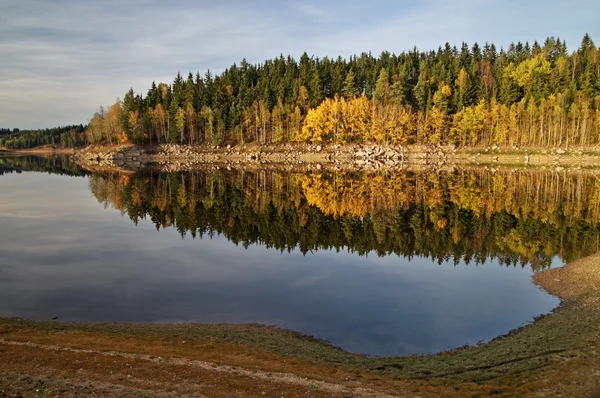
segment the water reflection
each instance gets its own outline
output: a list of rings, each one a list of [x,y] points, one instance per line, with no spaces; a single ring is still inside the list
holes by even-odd
[[[330,174],[295,174],[272,172],[227,172],[223,171],[126,175],[116,174],[90,176],[90,187],[95,197],[105,205],[119,210],[135,223],[148,217],[158,228],[175,227],[182,236],[224,235],[230,240],[245,247],[256,244],[280,250],[298,249],[303,253],[321,249],[347,250],[363,255],[373,251],[382,256],[393,254],[405,257],[426,256],[440,263],[451,259],[455,263],[483,263],[486,258],[493,258],[505,265],[530,264],[535,270],[550,266],[555,255],[567,262],[597,252],[599,243],[600,185],[595,176],[517,171],[491,173],[480,171],[397,173],[392,175]]]
[[[296,174],[269,172],[114,173],[92,174],[84,179],[36,173],[10,174],[15,170],[27,170],[23,160],[0,159],[5,174],[0,179],[0,315],[44,319],[143,322],[253,322],[273,324],[328,339],[348,350],[376,355],[394,355],[433,352],[493,338],[554,308],[558,301],[531,284],[531,272],[598,251],[598,185],[594,176],[523,171],[490,173],[483,171],[427,172],[386,175],[331,174]],[[65,159],[34,160],[35,170],[85,175]]]
[[[89,174],[75,163],[70,161],[68,155],[44,156],[29,155],[13,156],[0,154],[0,176],[6,173],[20,173],[27,171],[45,172],[51,174],[75,176],[84,176]]]

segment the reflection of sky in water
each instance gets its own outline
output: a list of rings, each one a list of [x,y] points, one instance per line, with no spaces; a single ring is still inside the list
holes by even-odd
[[[57,316],[62,320],[151,322],[255,322],[284,327],[330,340],[348,350],[376,355],[406,354],[432,352],[490,339],[532,320],[536,315],[550,311],[559,301],[531,284],[531,269],[509,268],[488,262],[483,265],[438,265],[427,259],[415,258],[411,261],[393,256],[380,258],[375,255],[364,257],[344,252],[320,251],[304,256],[300,252],[285,253],[256,246],[245,249],[222,238],[182,239],[174,227],[158,232],[153,224],[144,220],[137,226],[114,209],[104,209],[90,193],[87,179],[35,173],[0,176],[0,316],[17,316],[35,319],[47,319]]]

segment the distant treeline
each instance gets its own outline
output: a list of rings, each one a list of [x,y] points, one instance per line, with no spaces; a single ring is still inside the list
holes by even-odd
[[[493,44],[453,47],[447,44],[435,51],[420,52],[416,49],[396,55],[385,51],[377,57],[366,53],[346,59],[315,58],[303,53],[299,60],[284,56],[256,65],[244,61],[227,69],[219,75],[191,73],[185,78],[179,73],[172,84],[153,83],[145,95],[129,90],[122,100],[96,113],[90,122],[87,138],[92,143],[114,143],[125,140],[149,143],[165,142],[195,144],[246,143],[250,142],[267,143],[298,141],[337,143],[365,142],[407,144],[436,144],[449,143],[462,146],[494,145],[507,146],[549,146],[594,145],[600,143],[600,54],[589,35],[585,35],[578,49],[569,55],[565,41],[551,37],[542,44],[517,43],[499,51]]]
[[[4,128],[0,129],[0,147],[5,147],[9,149],[23,149],[47,145],[66,148],[84,146],[88,144],[85,131],[87,128],[82,125],[73,125],[69,126],[43,129],[33,130],[24,130],[14,129],[12,130]]]

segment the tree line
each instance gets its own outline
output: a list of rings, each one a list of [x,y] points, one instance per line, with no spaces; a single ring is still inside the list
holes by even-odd
[[[74,147],[92,144],[114,145],[120,143],[240,144],[253,142],[261,144],[287,142],[410,144],[452,144],[457,146],[554,147],[597,145],[600,141],[600,51],[586,33],[578,49],[569,54],[565,42],[559,38],[549,37],[541,44],[517,43],[498,50],[494,44],[452,46],[447,43],[436,50],[425,52],[414,49],[398,54],[383,51],[378,57],[366,52],[348,59],[311,57],[305,53],[298,59],[283,56],[254,65],[245,60],[228,68],[220,74],[190,72],[185,79],[179,72],[172,83],[153,83],[146,93],[136,93],[131,89],[112,105],[100,108],[92,117],[88,126],[69,126],[52,129],[24,131],[0,129],[0,146],[19,149],[42,145]]]
[[[551,36],[542,44],[517,43],[499,50],[492,44],[454,47],[447,44],[434,51],[421,52],[416,49],[398,54],[384,52],[377,57],[367,53],[347,59],[310,57],[305,53],[297,60],[282,56],[254,66],[245,61],[231,66],[219,75],[191,73],[185,79],[179,72],[171,84],[153,82],[147,93],[135,93],[131,88],[121,101],[100,110],[93,116],[87,131],[88,142],[113,144],[125,140],[142,143],[220,144],[269,143],[300,141],[335,143],[453,144],[460,146],[494,145],[505,146],[553,146],[594,145],[600,143],[600,53],[587,33],[577,50],[569,54],[565,42]]]
[[[89,142],[86,136],[86,127],[80,124],[68,126],[52,128],[32,130],[7,129],[5,128],[0,129],[0,147],[4,147],[10,149],[24,149],[48,145],[53,147],[70,148],[84,146]]]

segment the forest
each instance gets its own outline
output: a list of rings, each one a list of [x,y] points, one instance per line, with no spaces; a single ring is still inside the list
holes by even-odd
[[[99,202],[128,215],[135,224],[148,217],[158,228],[175,227],[182,236],[207,237],[222,234],[236,244],[247,246],[257,244],[282,250],[300,250],[303,254],[316,250],[346,250],[363,255],[425,256],[440,262],[449,261],[481,264],[493,257],[502,264],[540,269],[549,266],[556,255],[566,262],[598,252],[600,244],[600,184],[594,176],[570,175],[546,172],[491,173],[487,171],[462,171],[444,173],[431,172],[363,175],[359,173],[295,174],[262,171],[258,173],[217,171],[210,172],[125,174],[94,174],[90,176],[90,189]]]
[[[86,127],[82,125],[74,125],[70,126],[33,130],[24,130],[14,129],[12,130],[4,128],[0,129],[0,147],[4,147],[8,149],[24,149],[49,145],[53,147],[68,148],[80,147],[89,144],[86,135]]]
[[[231,66],[219,75],[191,73],[186,78],[179,73],[171,84],[154,82],[146,93],[136,93],[131,89],[113,105],[101,109],[91,118],[86,137],[90,143],[114,144],[125,140],[138,143],[227,144],[289,142],[409,144],[453,144],[457,146],[550,147],[595,145],[600,143],[600,53],[589,35],[585,35],[578,49],[569,54],[565,42],[553,37],[547,38],[543,44],[516,43],[499,50],[492,44],[453,47],[447,44],[434,51],[421,52],[416,49],[396,55],[385,51],[377,57],[367,53],[345,59],[311,57],[305,53],[298,60],[284,55],[254,66],[245,61]]]
[[[25,148],[40,145],[73,147],[91,144],[111,145],[127,142],[142,144],[170,143],[219,145],[224,144],[303,142],[343,144],[354,143],[452,145],[466,147],[498,145],[502,148],[592,146],[600,144],[600,52],[587,33],[576,50],[569,54],[565,41],[550,36],[541,44],[517,43],[499,49],[493,44],[452,46],[447,43],[436,50],[424,52],[414,48],[398,55],[388,52],[375,56],[368,52],[348,59],[310,56],[304,52],[298,60],[282,56],[254,65],[245,60],[226,69],[220,74],[191,72],[185,77],[178,73],[172,83],[153,82],[146,93],[135,93],[132,88],[113,104],[99,109],[92,117],[88,125],[33,131],[0,130],[0,145],[9,148]]]

